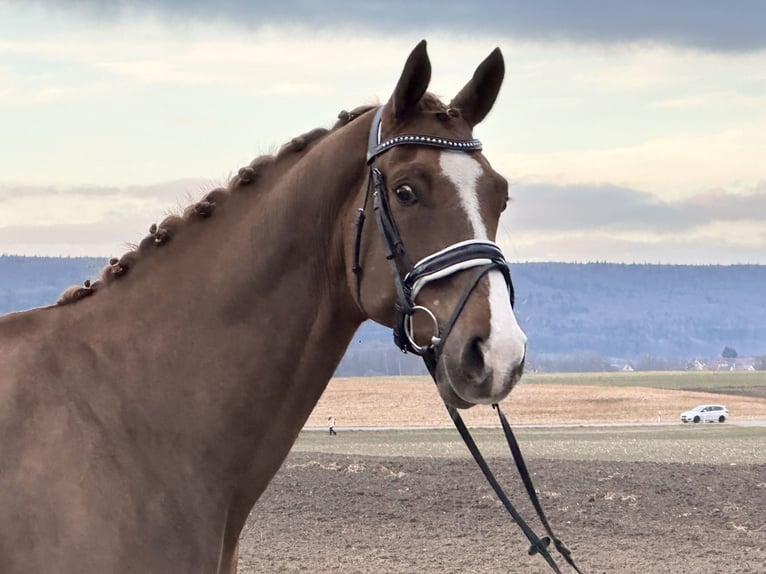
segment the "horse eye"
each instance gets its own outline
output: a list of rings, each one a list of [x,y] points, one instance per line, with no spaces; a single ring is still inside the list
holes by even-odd
[[[407,184],[403,184],[395,189],[395,194],[399,202],[404,205],[409,205],[413,204],[417,202],[417,198],[411,186]]]

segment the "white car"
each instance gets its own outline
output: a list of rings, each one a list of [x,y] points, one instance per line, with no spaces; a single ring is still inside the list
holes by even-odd
[[[728,417],[728,411],[725,405],[700,405],[692,409],[681,414],[680,418],[683,423],[691,422],[695,423],[702,422],[718,422],[723,423]]]

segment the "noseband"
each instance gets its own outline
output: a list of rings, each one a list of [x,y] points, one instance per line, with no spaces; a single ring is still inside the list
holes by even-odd
[[[353,272],[356,276],[357,303],[362,309],[360,251],[366,207],[372,194],[375,214],[392,271],[396,292],[394,342],[404,352],[411,352],[420,355],[434,380],[437,362],[445,341],[479,281],[490,271],[500,271],[506,282],[511,306],[514,307],[514,291],[508,266],[500,247],[492,241],[468,240],[455,243],[412,264],[407,254],[390,208],[384,175],[374,162],[377,157],[393,147],[403,145],[417,145],[464,152],[479,151],[483,147],[478,139],[456,140],[434,136],[402,134],[381,142],[383,106],[379,106],[374,116],[368,140],[367,163],[370,170],[363,206],[359,210],[356,225]],[[539,537],[515,509],[491,471],[455,407],[446,405],[449,414],[470,452],[503,505],[531,543],[528,551],[530,555],[539,553],[555,573],[561,573],[547,548],[551,542],[569,565],[580,574],[569,550],[553,532],[541,506],[518,444],[507,420],[497,404],[494,404],[513,458],[528,495],[548,536]],[[427,308],[416,304],[415,300],[421,289],[429,283],[469,269],[474,269],[475,273],[467,289],[461,297],[444,329],[440,331],[435,315]],[[433,321],[434,333],[428,345],[420,346],[414,339],[413,316],[419,312],[425,313]]]
[[[407,145],[425,146],[454,151],[468,152],[482,150],[482,144],[478,139],[458,140],[434,136],[414,135],[403,134],[381,141],[383,105],[377,109],[373,119],[368,140],[367,163],[370,169],[364,204],[358,214],[353,269],[357,279],[357,299],[361,305],[361,269],[359,261],[362,231],[368,199],[372,194],[375,216],[384,241],[386,256],[392,268],[396,291],[396,324],[394,330],[394,342],[404,352],[409,352],[422,356],[429,354],[437,357],[472,292],[483,276],[493,270],[501,271],[506,283],[512,308],[514,303],[514,292],[509,269],[500,247],[494,241],[468,240],[455,243],[412,264],[407,254],[390,208],[384,175],[375,164],[376,157],[396,146]],[[440,331],[435,315],[427,308],[414,302],[422,287],[431,282],[474,267],[477,271],[469,287],[459,301],[444,329]],[[426,314],[434,324],[434,334],[428,344],[421,346],[415,340],[413,322],[414,315],[419,312]]]

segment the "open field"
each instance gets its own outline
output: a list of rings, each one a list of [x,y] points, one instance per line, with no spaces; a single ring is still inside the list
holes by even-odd
[[[524,376],[525,384],[559,384],[646,387],[681,390],[693,390],[718,392],[722,389],[737,389],[743,392],[754,389],[757,393],[766,389],[766,372],[759,371],[642,371],[640,372],[604,372],[582,373],[530,373]]]
[[[713,424],[703,425],[679,425],[670,426],[546,428],[525,428],[514,431],[527,459],[546,458],[561,460],[591,460],[633,462],[662,462],[729,465],[736,464],[766,464],[766,427],[742,427]],[[342,431],[330,440],[325,432],[303,432],[293,448],[293,452],[384,456],[458,458],[470,458],[470,454],[454,427],[442,429],[408,430]],[[509,457],[508,447],[500,429],[476,429],[471,432],[486,457]]]
[[[345,455],[333,453],[293,452],[249,517],[240,541],[240,574],[278,573],[413,574],[490,574],[499,573],[542,574],[551,572],[541,558],[526,555],[527,541],[503,509],[472,460],[467,458]],[[577,562],[586,574],[663,574],[667,572],[723,572],[761,574],[766,571],[766,527],[763,510],[766,505],[766,465],[699,464],[581,460],[528,459],[528,463],[542,503],[557,535],[571,548]],[[508,457],[489,461],[519,511],[537,532],[541,530]]]
[[[724,403],[729,409],[732,420],[766,419],[766,372],[740,373],[688,372],[676,373],[635,373],[537,374],[525,375],[523,381],[501,405],[512,424],[643,423],[654,422],[676,422],[681,412],[703,403]],[[307,423],[307,427],[324,427],[328,416],[335,416],[340,427],[421,426],[450,426],[451,422],[432,381],[428,377],[333,378]],[[461,413],[468,426],[495,426],[498,422],[492,408],[479,406]]]
[[[544,507],[557,534],[569,545],[583,572],[639,574],[690,571],[711,571],[753,574],[766,572],[766,427],[724,424],[684,425],[677,421],[678,412],[702,402],[726,403],[735,420],[766,419],[763,373],[721,376],[621,374],[531,376],[503,405],[513,423],[569,425],[517,427],[517,434]],[[479,574],[502,573],[540,574],[551,572],[541,558],[526,555],[527,542],[497,500],[453,428],[349,430],[353,426],[450,425],[432,382],[425,379],[334,379],[308,424],[322,428],[329,412],[339,418],[339,434],[333,438],[318,430],[303,431],[288,459],[252,513],[241,538],[239,573],[301,572]],[[497,428],[477,428],[473,433],[509,496],[537,532],[541,531]],[[491,408],[470,409],[464,418],[475,426],[498,426]],[[585,426],[618,420],[636,425]],[[668,424],[656,424],[657,410],[661,410]]]

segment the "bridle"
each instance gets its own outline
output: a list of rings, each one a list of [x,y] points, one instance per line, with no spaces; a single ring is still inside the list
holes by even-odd
[[[514,307],[514,290],[507,262],[499,246],[492,241],[470,240],[455,243],[412,264],[391,212],[384,174],[375,164],[375,159],[393,147],[407,145],[434,147],[446,150],[468,152],[482,150],[482,144],[478,139],[461,140],[425,135],[401,134],[382,141],[382,118],[384,107],[380,105],[374,114],[368,140],[367,163],[369,167],[369,177],[362,207],[358,211],[352,270],[356,277],[356,302],[362,309],[361,292],[362,269],[360,265],[361,243],[368,202],[372,198],[376,221],[383,240],[386,258],[390,263],[396,291],[394,341],[401,350],[421,356],[434,381],[436,367],[445,342],[473,291],[485,275],[494,270],[501,273],[506,283],[511,306]],[[444,403],[457,429],[481,470],[506,509],[530,541],[529,555],[539,553],[556,573],[561,572],[547,549],[551,542],[566,561],[577,573],[581,572],[575,564],[567,547],[555,536],[543,511],[516,439],[505,416],[497,404],[492,405],[498,414],[507,442],[528,495],[548,536],[539,537],[526,522],[511,503],[492,473],[457,410]],[[474,273],[468,287],[461,297],[444,329],[440,331],[435,315],[428,308],[414,303],[418,293],[427,283],[471,269]],[[413,316],[419,312],[426,314],[434,324],[434,334],[428,344],[420,346],[414,339]]]
[[[512,305],[514,300],[514,293],[509,269],[500,247],[492,241],[470,240],[455,243],[412,264],[407,254],[389,205],[384,175],[374,162],[377,157],[395,146],[414,145],[467,152],[481,150],[482,146],[478,139],[457,140],[434,136],[412,135],[398,135],[381,142],[383,105],[376,110],[368,139],[367,163],[370,169],[363,207],[359,209],[356,230],[353,271],[356,275],[357,299],[361,307],[361,284],[360,247],[367,203],[372,194],[375,217],[384,242],[386,257],[392,268],[396,292],[396,321],[394,331],[394,343],[404,352],[409,352],[425,357],[432,353],[437,359],[445,341],[466,303],[471,293],[484,275],[493,270],[499,270],[505,279]],[[416,295],[428,283],[468,269],[477,268],[474,280],[459,302],[444,330],[440,333],[435,316],[428,308],[415,304]],[[434,324],[434,335],[428,345],[420,346],[415,340],[413,330],[413,315],[418,312],[425,313]]]

